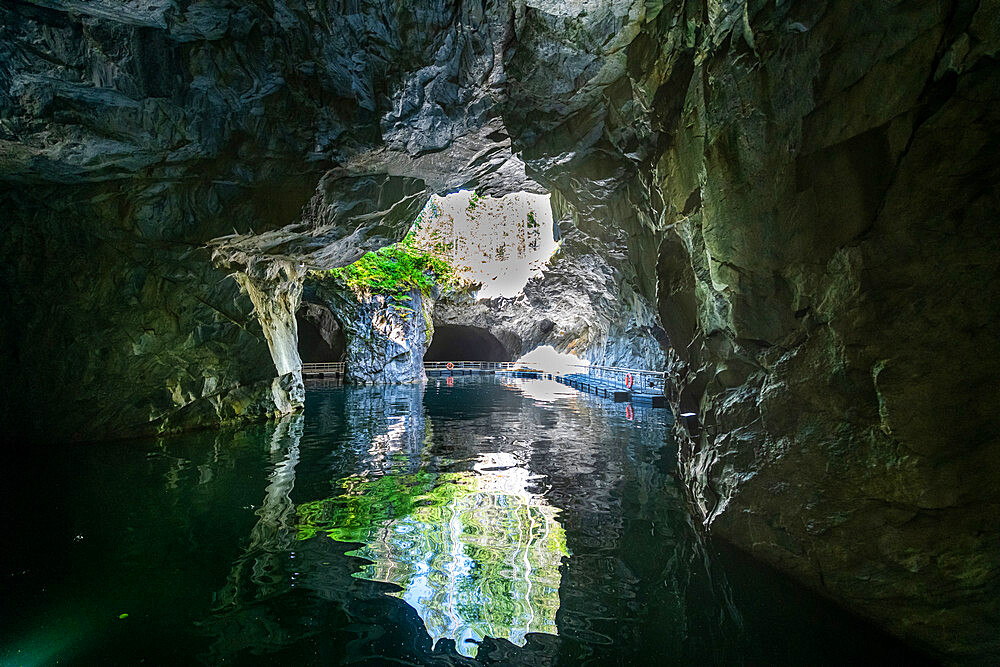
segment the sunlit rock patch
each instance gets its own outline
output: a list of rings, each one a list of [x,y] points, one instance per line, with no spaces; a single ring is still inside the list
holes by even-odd
[[[395,584],[402,590],[391,594],[405,601],[417,611],[434,643],[441,639],[454,639],[458,653],[474,658],[483,637],[502,638],[522,647],[529,632],[558,634],[555,615],[559,607],[560,562],[569,555],[558,509],[546,503],[540,495],[529,490],[536,477],[510,453],[483,454],[470,472],[347,477],[339,482],[342,495],[298,506],[298,539],[307,539],[322,533],[338,541],[364,544],[350,554],[370,560],[355,577]]]

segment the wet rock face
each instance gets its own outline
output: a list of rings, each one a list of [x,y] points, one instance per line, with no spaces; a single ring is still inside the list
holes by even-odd
[[[994,483],[1000,468],[997,392],[997,237],[980,233],[999,212],[996,99],[1000,88],[996,10],[984,2],[858,7],[819,3],[750,9],[725,2],[680,16],[665,8],[629,46],[628,65],[638,98],[649,106],[659,151],[640,171],[657,186],[662,234],[657,263],[659,310],[674,349],[670,363],[675,406],[698,413],[700,425],[682,433],[681,468],[708,528],[927,648],[961,661],[994,661],[1000,652],[997,563],[1000,558],[1000,491]]]
[[[305,292],[306,306],[320,322],[326,314],[334,319],[344,341],[345,381],[357,384],[402,384],[426,381],[422,359],[433,337],[434,330],[432,318],[433,300],[416,290],[411,291],[406,300],[378,294],[359,294],[332,278],[319,281],[310,281]],[[328,323],[325,328],[328,332],[332,327]]]
[[[992,482],[1000,469],[997,413],[997,239],[988,230],[1000,209],[997,160],[998,24],[992,3],[844,6],[833,3],[601,3],[584,11],[530,2],[517,19],[518,45],[506,68],[517,83],[506,120],[533,178],[564,195],[585,232],[614,222],[643,294],[656,296],[660,320],[672,343],[669,362],[675,409],[698,414],[679,434],[682,474],[706,527],[918,644],[950,660],[992,663],[1000,653],[1000,583],[993,563],[1000,562],[1000,492]]]

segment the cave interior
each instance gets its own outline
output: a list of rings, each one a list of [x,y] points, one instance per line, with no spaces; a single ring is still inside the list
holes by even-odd
[[[485,329],[472,326],[440,324],[435,327],[433,339],[424,356],[424,361],[513,361],[513,356],[495,336]]]

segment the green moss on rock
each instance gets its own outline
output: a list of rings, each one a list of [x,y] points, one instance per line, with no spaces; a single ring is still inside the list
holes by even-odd
[[[313,277],[321,280],[328,277],[340,280],[354,291],[385,295],[399,302],[410,302],[409,292],[415,289],[428,296],[436,285],[445,287],[458,285],[459,280],[452,266],[446,261],[429,253],[419,251],[412,246],[413,236],[412,232],[401,242],[374,252],[368,252],[351,265],[324,271],[313,272]]]

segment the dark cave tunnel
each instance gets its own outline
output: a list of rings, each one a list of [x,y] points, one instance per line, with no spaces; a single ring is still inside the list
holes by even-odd
[[[478,327],[457,325],[436,325],[431,344],[424,356],[424,361],[512,361],[513,356],[496,337],[486,330]]]
[[[318,363],[343,361],[346,355],[346,342],[340,325],[328,310],[314,304],[304,304],[296,314],[296,318],[298,330],[298,350],[302,363]]]

